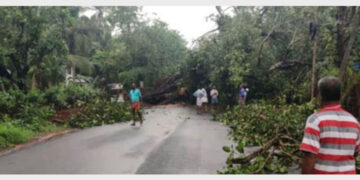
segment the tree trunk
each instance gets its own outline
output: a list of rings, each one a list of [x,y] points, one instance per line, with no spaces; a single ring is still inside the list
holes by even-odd
[[[50,79],[48,82],[48,86],[49,88],[53,87],[53,83]]]
[[[360,84],[358,84],[356,92],[357,92],[357,97],[356,95],[357,99],[357,107],[358,109],[357,118],[360,118]]]
[[[34,90],[36,87],[36,80],[35,73],[33,73],[31,83],[31,90]]]
[[[69,48],[69,54],[75,54],[75,33],[77,33],[73,30],[69,36],[69,46],[68,44]]]
[[[72,65],[71,67],[71,71],[72,79],[74,80],[76,76],[75,65]]]
[[[311,88],[311,99],[315,97],[316,95],[317,77],[317,70],[316,65],[317,63],[316,61],[317,41],[316,33],[315,35],[313,45],[313,50],[312,65]],[[315,28],[318,23],[317,20],[317,10],[319,9],[315,9],[315,16],[314,18]],[[319,34],[319,29],[318,32]]]
[[[341,61],[344,55],[345,39],[345,33],[344,28],[345,24],[345,20],[344,15],[345,17],[345,11],[346,7],[345,7],[341,6],[343,7],[338,7],[337,16],[338,17],[337,20],[338,21],[337,26],[337,41],[336,45],[337,53],[338,59],[337,57],[336,64],[339,68],[341,64]]]
[[[359,25],[360,15],[359,17],[360,13],[358,12],[354,12],[356,13],[352,19],[352,27],[349,41],[346,47],[343,58],[342,59],[339,73],[339,77],[342,82],[344,82],[345,78],[346,70],[349,63],[351,50],[356,37],[357,30]],[[356,11],[358,9],[355,9],[355,10]],[[357,7],[353,7],[355,8]]]
[[[257,59],[257,65],[258,67],[261,63],[262,53],[261,55],[264,44],[266,41],[274,31],[275,27],[275,24],[271,29],[267,35],[262,41],[259,47]]]
[[[316,95],[317,77],[316,62],[316,57],[317,43],[317,39],[315,38],[313,45],[313,50],[312,67],[312,71],[311,88],[311,98],[314,98]]]
[[[0,83],[1,91],[6,91],[4,84],[1,82]]]

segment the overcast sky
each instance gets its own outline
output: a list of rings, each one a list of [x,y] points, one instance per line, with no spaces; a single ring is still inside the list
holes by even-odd
[[[193,44],[193,40],[197,39],[200,36],[213,29],[217,27],[214,22],[210,20],[207,20],[207,17],[216,12],[215,6],[142,6],[142,13],[146,19],[159,19],[167,23],[169,28],[178,31],[181,36],[187,41],[187,47],[191,48]],[[84,14],[90,17],[95,11],[91,10],[87,10]]]
[[[148,17],[153,19],[158,18],[168,24],[170,29],[173,29],[178,31],[188,43],[188,47],[192,46],[192,41],[200,36],[216,27],[214,22],[206,19],[209,15],[216,12],[215,6],[143,6],[142,12]]]

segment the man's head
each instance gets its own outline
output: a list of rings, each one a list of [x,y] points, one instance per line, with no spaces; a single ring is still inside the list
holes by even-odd
[[[244,84],[242,83],[240,83],[240,88],[244,88]]]
[[[335,77],[331,76],[321,78],[318,82],[318,87],[319,93],[321,97],[321,101],[324,105],[324,103],[333,102],[338,102],[340,101],[341,93],[341,83],[339,79]]]
[[[136,84],[134,83],[132,83],[132,89],[135,89],[136,88]]]

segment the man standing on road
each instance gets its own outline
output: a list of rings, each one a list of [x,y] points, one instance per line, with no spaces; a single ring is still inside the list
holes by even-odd
[[[325,77],[319,80],[318,85],[321,101],[322,109],[316,113],[312,114],[307,120],[305,128],[305,133],[300,148],[304,153],[301,164],[303,174],[356,174],[355,159],[360,148],[359,129],[360,129],[359,124],[356,119],[349,113],[342,109],[340,104],[341,90],[341,83],[337,77]]]
[[[207,112],[208,100],[207,92],[205,88],[202,88],[201,91],[202,96],[201,99],[203,106],[203,110],[201,111]]]
[[[193,96],[197,97],[196,98],[197,114],[200,114],[202,106],[202,99],[203,95],[201,90],[199,89],[197,89],[193,94]]]
[[[139,89],[137,88],[135,83],[132,83],[132,89],[130,91],[129,96],[130,94],[131,105],[133,121],[132,126],[135,126],[136,122],[135,121],[135,113],[137,113],[140,119],[140,123],[142,126],[143,120],[141,114],[140,109],[141,93]]]
[[[179,98],[182,104],[184,105],[186,101],[187,95],[187,88],[185,87],[181,87],[179,91]]]
[[[211,104],[214,106],[218,104],[219,103],[218,98],[219,93],[218,92],[216,88],[214,87],[213,87],[210,92],[211,100]]]

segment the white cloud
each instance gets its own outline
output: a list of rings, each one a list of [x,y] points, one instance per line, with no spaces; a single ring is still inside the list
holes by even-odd
[[[184,38],[188,42],[187,46],[189,47],[192,45],[192,41],[196,39],[200,36],[209,31],[216,28],[216,24],[212,21],[206,19],[209,15],[216,12],[215,6],[143,6],[142,13],[147,17],[152,19],[157,18],[167,23],[171,29],[177,30]]]
[[[192,42],[202,35],[216,28],[216,23],[206,18],[210,16],[209,15],[217,13],[215,6],[142,6],[142,13],[145,17],[143,18],[150,19],[159,19],[165,22],[169,25],[169,28],[178,31],[187,42],[187,46],[190,47],[194,44]],[[89,9],[83,13],[89,17],[95,13],[95,11]]]

